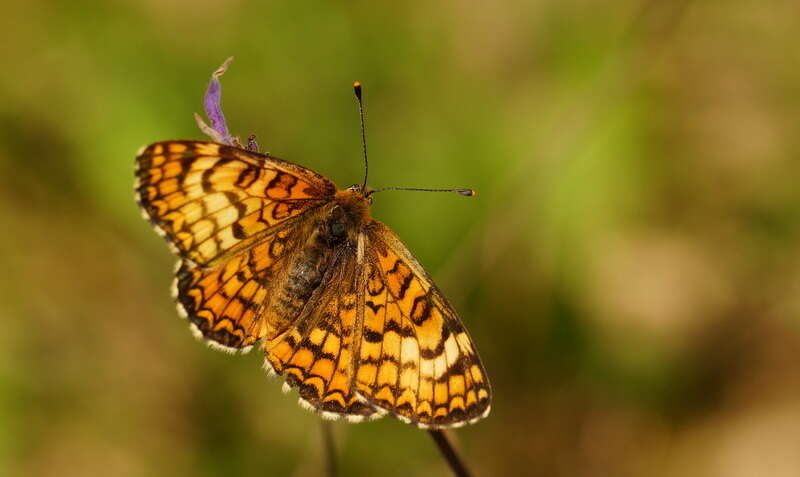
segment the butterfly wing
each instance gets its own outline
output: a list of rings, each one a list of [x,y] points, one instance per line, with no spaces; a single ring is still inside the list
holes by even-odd
[[[239,350],[246,352],[257,341],[268,334],[268,324],[264,318],[263,306],[275,284],[275,278],[291,259],[302,240],[307,224],[292,219],[287,223],[276,226],[274,230],[259,239],[258,243],[218,265],[211,267],[201,267],[191,262],[181,261],[177,270],[173,292],[180,314],[189,320],[195,335],[205,339],[210,346],[228,352]]]
[[[486,417],[490,408],[490,387],[485,371],[472,341],[452,307],[408,249],[388,227],[374,220],[366,226],[366,279],[363,297],[363,324],[357,358],[356,389],[370,404],[390,412],[400,419],[424,427],[455,427]]]
[[[228,351],[247,349],[266,333],[261,307],[270,289],[272,278],[296,248],[313,215],[332,198],[336,188],[334,184],[311,170],[268,156],[217,143],[201,141],[169,141],[152,144],[143,149],[136,158],[136,197],[144,215],[180,257],[173,291],[180,313],[190,321],[193,331],[214,347]]]
[[[155,143],[143,149],[136,158],[136,198],[145,216],[181,258],[202,266],[215,265],[236,254],[256,242],[273,227],[289,219],[329,202],[337,190],[335,185],[324,177],[306,168],[266,155],[212,142],[186,140]]]
[[[318,288],[310,297],[304,308],[307,312],[301,316],[286,331],[272,339],[265,340],[264,349],[266,354],[265,367],[269,372],[284,375],[286,379],[285,390],[297,386],[300,397],[300,404],[309,409],[319,411],[323,417],[330,419],[346,418],[353,423],[368,418],[381,417],[384,413],[363,402],[355,392],[353,383],[355,346],[358,340],[359,309],[358,304],[363,294],[364,267],[357,264],[353,247],[343,246],[330,253],[335,254]]]

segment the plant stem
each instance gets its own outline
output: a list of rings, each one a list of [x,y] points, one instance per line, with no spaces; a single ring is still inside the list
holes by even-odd
[[[447,462],[454,474],[458,477],[469,477],[472,475],[469,471],[464,463],[456,452],[450,441],[443,431],[439,430],[427,430],[435,442],[440,452]]]
[[[336,463],[335,446],[332,428],[332,424],[329,420],[320,419],[321,425],[323,444],[323,456],[325,468],[325,475],[328,477],[336,477],[337,474],[336,469]]]

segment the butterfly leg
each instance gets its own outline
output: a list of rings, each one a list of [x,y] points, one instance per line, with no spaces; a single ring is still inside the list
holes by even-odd
[[[256,134],[252,134],[248,137],[247,150],[258,153],[259,152],[259,148],[258,144],[256,140]]]

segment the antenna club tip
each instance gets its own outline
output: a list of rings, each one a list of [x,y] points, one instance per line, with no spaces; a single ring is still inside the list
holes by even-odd
[[[356,97],[360,100],[361,100],[361,95],[362,85],[360,81],[355,81],[354,83],[353,81],[353,86]]]
[[[459,189],[455,191],[461,195],[469,197],[473,197],[476,195],[476,191],[472,189]]]

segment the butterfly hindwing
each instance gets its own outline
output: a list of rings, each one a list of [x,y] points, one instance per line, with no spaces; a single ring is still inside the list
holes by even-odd
[[[301,405],[321,413],[323,417],[333,419],[344,417],[351,421],[380,417],[383,413],[360,400],[354,389],[354,349],[359,333],[359,297],[363,292],[360,285],[363,281],[363,267],[357,267],[353,248],[345,246],[330,253],[335,254],[321,283],[306,305],[307,313],[299,317],[289,329],[264,344],[266,355],[265,368],[286,378],[286,386],[298,388]]]
[[[231,351],[248,348],[267,334],[267,324],[263,318],[263,306],[273,285],[273,278],[293,253],[302,239],[303,224],[289,223],[261,238],[257,244],[224,262],[212,267],[201,267],[190,262],[180,262],[173,292],[178,303],[179,312],[188,318],[194,330],[215,348]]]
[[[367,227],[366,263],[367,271],[364,299],[364,312],[356,378],[357,391],[375,406],[389,411],[401,419],[425,427],[455,427],[488,415],[490,404],[490,389],[486,374],[471,339],[452,308],[407,248],[389,228],[373,220]]]
[[[272,227],[288,219],[329,202],[336,190],[335,185],[324,177],[308,169],[267,155],[255,153],[231,146],[201,141],[168,141],[149,145],[138,154],[136,164],[136,197],[146,217],[180,257],[200,265],[209,265],[233,255],[249,246]]]

